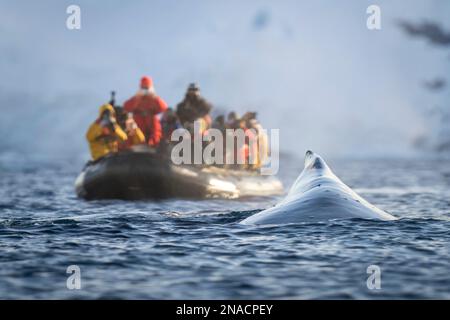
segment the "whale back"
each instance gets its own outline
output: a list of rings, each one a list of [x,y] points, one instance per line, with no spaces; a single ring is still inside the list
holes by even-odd
[[[296,195],[301,194],[315,186],[321,185],[332,182],[340,185],[345,187],[345,185],[331,170],[325,161],[318,155],[311,151],[307,151],[305,157],[304,164],[304,168],[302,172],[298,177],[290,189],[285,199],[286,201],[291,197]]]
[[[362,218],[384,220],[394,220],[396,218],[374,206],[361,197],[337,177],[322,158],[311,151],[308,151],[305,156],[304,168],[302,172],[296,180],[285,198],[275,206],[254,215],[241,222],[245,224],[271,224],[300,222],[312,219],[357,218]]]

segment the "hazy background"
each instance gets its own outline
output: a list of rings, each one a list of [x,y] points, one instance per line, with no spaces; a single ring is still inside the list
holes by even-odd
[[[136,92],[140,76],[147,74],[153,77],[157,91],[172,107],[181,100],[189,82],[196,81],[202,88],[204,96],[220,108],[239,111],[256,110],[264,127],[281,129],[281,149],[299,154],[310,148],[327,156],[377,156],[411,156],[428,148],[416,149],[417,142],[443,134],[443,129],[430,114],[433,106],[448,106],[449,90],[445,86],[438,94],[424,89],[423,82],[449,75],[450,55],[448,47],[438,48],[420,39],[409,38],[398,26],[398,19],[413,21],[431,20],[440,23],[443,28],[450,29],[450,0],[404,1],[217,1],[176,0],[166,1],[10,1],[0,0],[0,152],[3,156],[49,158],[69,157],[84,162],[89,156],[85,136],[88,125],[96,118],[98,107],[109,99],[109,91],[116,89],[120,103]],[[381,7],[382,31],[369,31],[366,26],[366,8],[374,3]],[[66,9],[71,3],[81,6],[81,30],[67,30],[66,25]]]

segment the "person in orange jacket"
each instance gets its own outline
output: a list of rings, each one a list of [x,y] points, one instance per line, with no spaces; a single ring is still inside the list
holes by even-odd
[[[126,134],[117,123],[114,109],[110,104],[101,105],[99,112],[99,116],[95,122],[90,126],[86,134],[86,137],[89,143],[91,154],[94,161],[111,153],[117,152],[118,150],[119,143],[126,141],[128,138]]]
[[[158,118],[158,114],[167,110],[167,105],[165,101],[155,94],[152,78],[145,76],[141,80],[140,89],[137,94],[124,103],[124,111],[133,113],[137,125],[143,132],[147,143],[152,146],[157,146],[161,139],[162,133],[161,124]]]

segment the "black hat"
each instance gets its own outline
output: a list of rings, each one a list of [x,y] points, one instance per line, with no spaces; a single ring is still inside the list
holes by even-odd
[[[200,90],[199,86],[195,83],[190,83],[188,87],[188,91],[198,91]]]

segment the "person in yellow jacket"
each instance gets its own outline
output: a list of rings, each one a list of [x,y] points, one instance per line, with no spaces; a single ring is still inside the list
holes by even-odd
[[[91,154],[94,161],[111,153],[117,152],[118,150],[119,143],[127,141],[128,138],[126,133],[121,129],[117,122],[114,108],[109,104],[101,105],[99,112],[99,116],[95,122],[90,126],[86,134],[86,137],[89,143]]]

